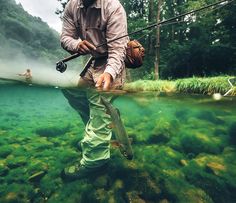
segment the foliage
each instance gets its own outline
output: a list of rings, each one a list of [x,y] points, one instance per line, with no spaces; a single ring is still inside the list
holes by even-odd
[[[234,2],[229,5],[223,6],[218,6],[219,9],[213,8],[209,8],[199,13],[176,20],[180,23],[174,23],[167,25],[161,27],[160,75],[162,79],[190,77],[193,76],[214,76],[222,74],[236,74],[236,34],[235,30],[236,26],[236,19],[235,15],[236,9],[236,5]],[[128,28],[129,32],[145,27],[149,24],[156,22],[156,17],[158,0],[120,0],[127,13],[128,19]],[[132,38],[139,39],[146,49],[146,58],[142,69],[131,71],[131,75],[136,80],[145,77],[154,71],[154,66],[156,47],[156,30],[145,31],[130,37]],[[161,11],[161,19],[164,20],[178,15],[194,9],[197,9],[208,4],[216,2],[216,0],[204,0],[200,1],[190,0],[184,0],[174,1],[163,1]],[[59,0],[65,6],[67,1]]]
[[[124,89],[130,92],[135,91],[135,92],[142,91],[148,91],[165,92],[174,92],[175,90],[175,83],[171,81],[167,81],[163,80],[164,81],[158,80],[159,81],[143,80],[139,80],[134,82],[126,84]]]
[[[25,56],[30,58],[34,60],[39,60],[51,62],[54,62],[58,60],[58,58],[63,56],[63,52],[60,46],[59,39],[59,35],[56,31],[51,29],[47,24],[37,17],[33,17],[24,10],[21,5],[17,5],[14,0],[6,1],[0,0],[0,22],[1,20],[0,29],[0,45],[1,43],[0,52],[0,58],[8,59],[11,58],[14,53],[14,56],[21,53]]]
[[[164,92],[168,93],[169,92],[188,93],[201,94],[206,94],[211,95],[215,93],[219,93],[224,94],[231,88],[227,80],[228,80],[229,76],[218,76],[220,77],[215,77],[201,78],[195,77],[183,79],[179,79],[174,81],[160,80],[156,81],[148,80],[139,80],[134,82],[128,83],[125,85],[124,89],[129,92],[148,91]],[[234,96],[236,95],[235,90],[231,91],[229,95]]]

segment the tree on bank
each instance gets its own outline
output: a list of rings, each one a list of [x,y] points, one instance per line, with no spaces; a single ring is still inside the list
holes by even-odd
[[[236,74],[236,5],[234,2],[225,6],[221,5],[216,9],[211,8],[196,15],[187,16],[177,20],[175,23],[161,27],[160,30],[160,54],[159,75],[161,79],[172,78],[179,78],[195,76],[210,76],[224,74]],[[156,0],[120,0],[127,13],[128,19],[129,32],[145,27],[150,24],[155,22],[158,18],[157,14],[160,1]],[[145,61],[143,67],[138,70],[134,70],[130,71],[134,79],[155,79],[155,74],[154,70],[155,64],[153,63],[155,60],[158,46],[156,46],[157,38],[158,34],[156,29],[148,30],[131,37],[137,39],[142,43],[146,50]],[[197,1],[191,0],[171,0],[163,2],[161,9],[161,21],[188,11],[199,8],[206,5],[218,1],[208,0]],[[64,8],[68,0],[59,0]],[[56,12],[62,14],[63,10]]]

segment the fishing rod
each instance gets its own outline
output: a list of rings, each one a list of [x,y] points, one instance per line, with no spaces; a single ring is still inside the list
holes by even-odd
[[[144,28],[140,29],[137,30],[128,34],[126,34],[111,40],[107,40],[109,41],[100,44],[94,47],[98,48],[104,46],[110,43],[123,38],[136,34],[145,30],[151,29],[161,25],[170,24],[170,22],[171,22],[177,19],[191,14],[196,13],[214,6],[220,5],[220,4],[224,3],[228,4],[234,1],[234,0],[229,1],[227,0],[223,0],[215,3],[209,4],[205,6],[198,9],[193,10],[176,16],[162,21],[161,22],[152,24]],[[77,58],[82,55],[80,53],[76,53],[72,55],[57,62],[56,65],[56,70],[62,73],[66,71],[67,67],[66,61],[67,62],[73,59]]]

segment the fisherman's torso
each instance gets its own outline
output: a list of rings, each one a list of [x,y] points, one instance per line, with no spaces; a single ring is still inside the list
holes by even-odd
[[[96,46],[106,43],[106,45],[100,47],[91,53],[95,59],[96,65],[96,69],[102,68],[113,77],[113,80],[120,75],[125,66],[124,62],[127,43],[128,41],[128,37],[121,37],[127,35],[127,22],[125,10],[118,0],[97,0],[90,6],[86,8],[83,4],[82,0],[70,0],[65,9],[65,12],[63,18],[63,25],[61,37],[61,43],[63,48],[71,53],[75,53],[78,52],[78,45],[82,40],[86,40]]]
[[[82,40],[86,40],[95,45],[96,46],[103,43],[106,43],[106,27],[108,19],[109,12],[108,9],[112,9],[112,7],[111,0],[96,0],[92,5],[87,8],[83,6],[82,0],[72,0],[73,2],[73,19],[78,35]],[[97,52],[92,54],[96,56],[94,57],[106,56],[108,51],[106,44],[105,46],[101,47],[96,50],[96,51]]]

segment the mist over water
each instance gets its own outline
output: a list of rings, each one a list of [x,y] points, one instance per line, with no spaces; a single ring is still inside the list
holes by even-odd
[[[17,58],[12,60],[10,59],[6,60],[0,59],[0,79],[4,79],[5,80],[0,82],[3,83],[8,81],[9,82],[25,82],[25,78],[26,77],[17,75],[26,72],[26,68],[31,70],[32,78],[32,83],[38,85],[48,86],[67,87],[75,87],[79,79],[80,70],[76,70],[73,66],[68,68],[66,72],[62,73],[58,72],[55,67],[55,64],[51,63],[43,63],[38,61],[34,61],[29,59],[21,59]],[[82,68],[77,68],[80,69]]]

